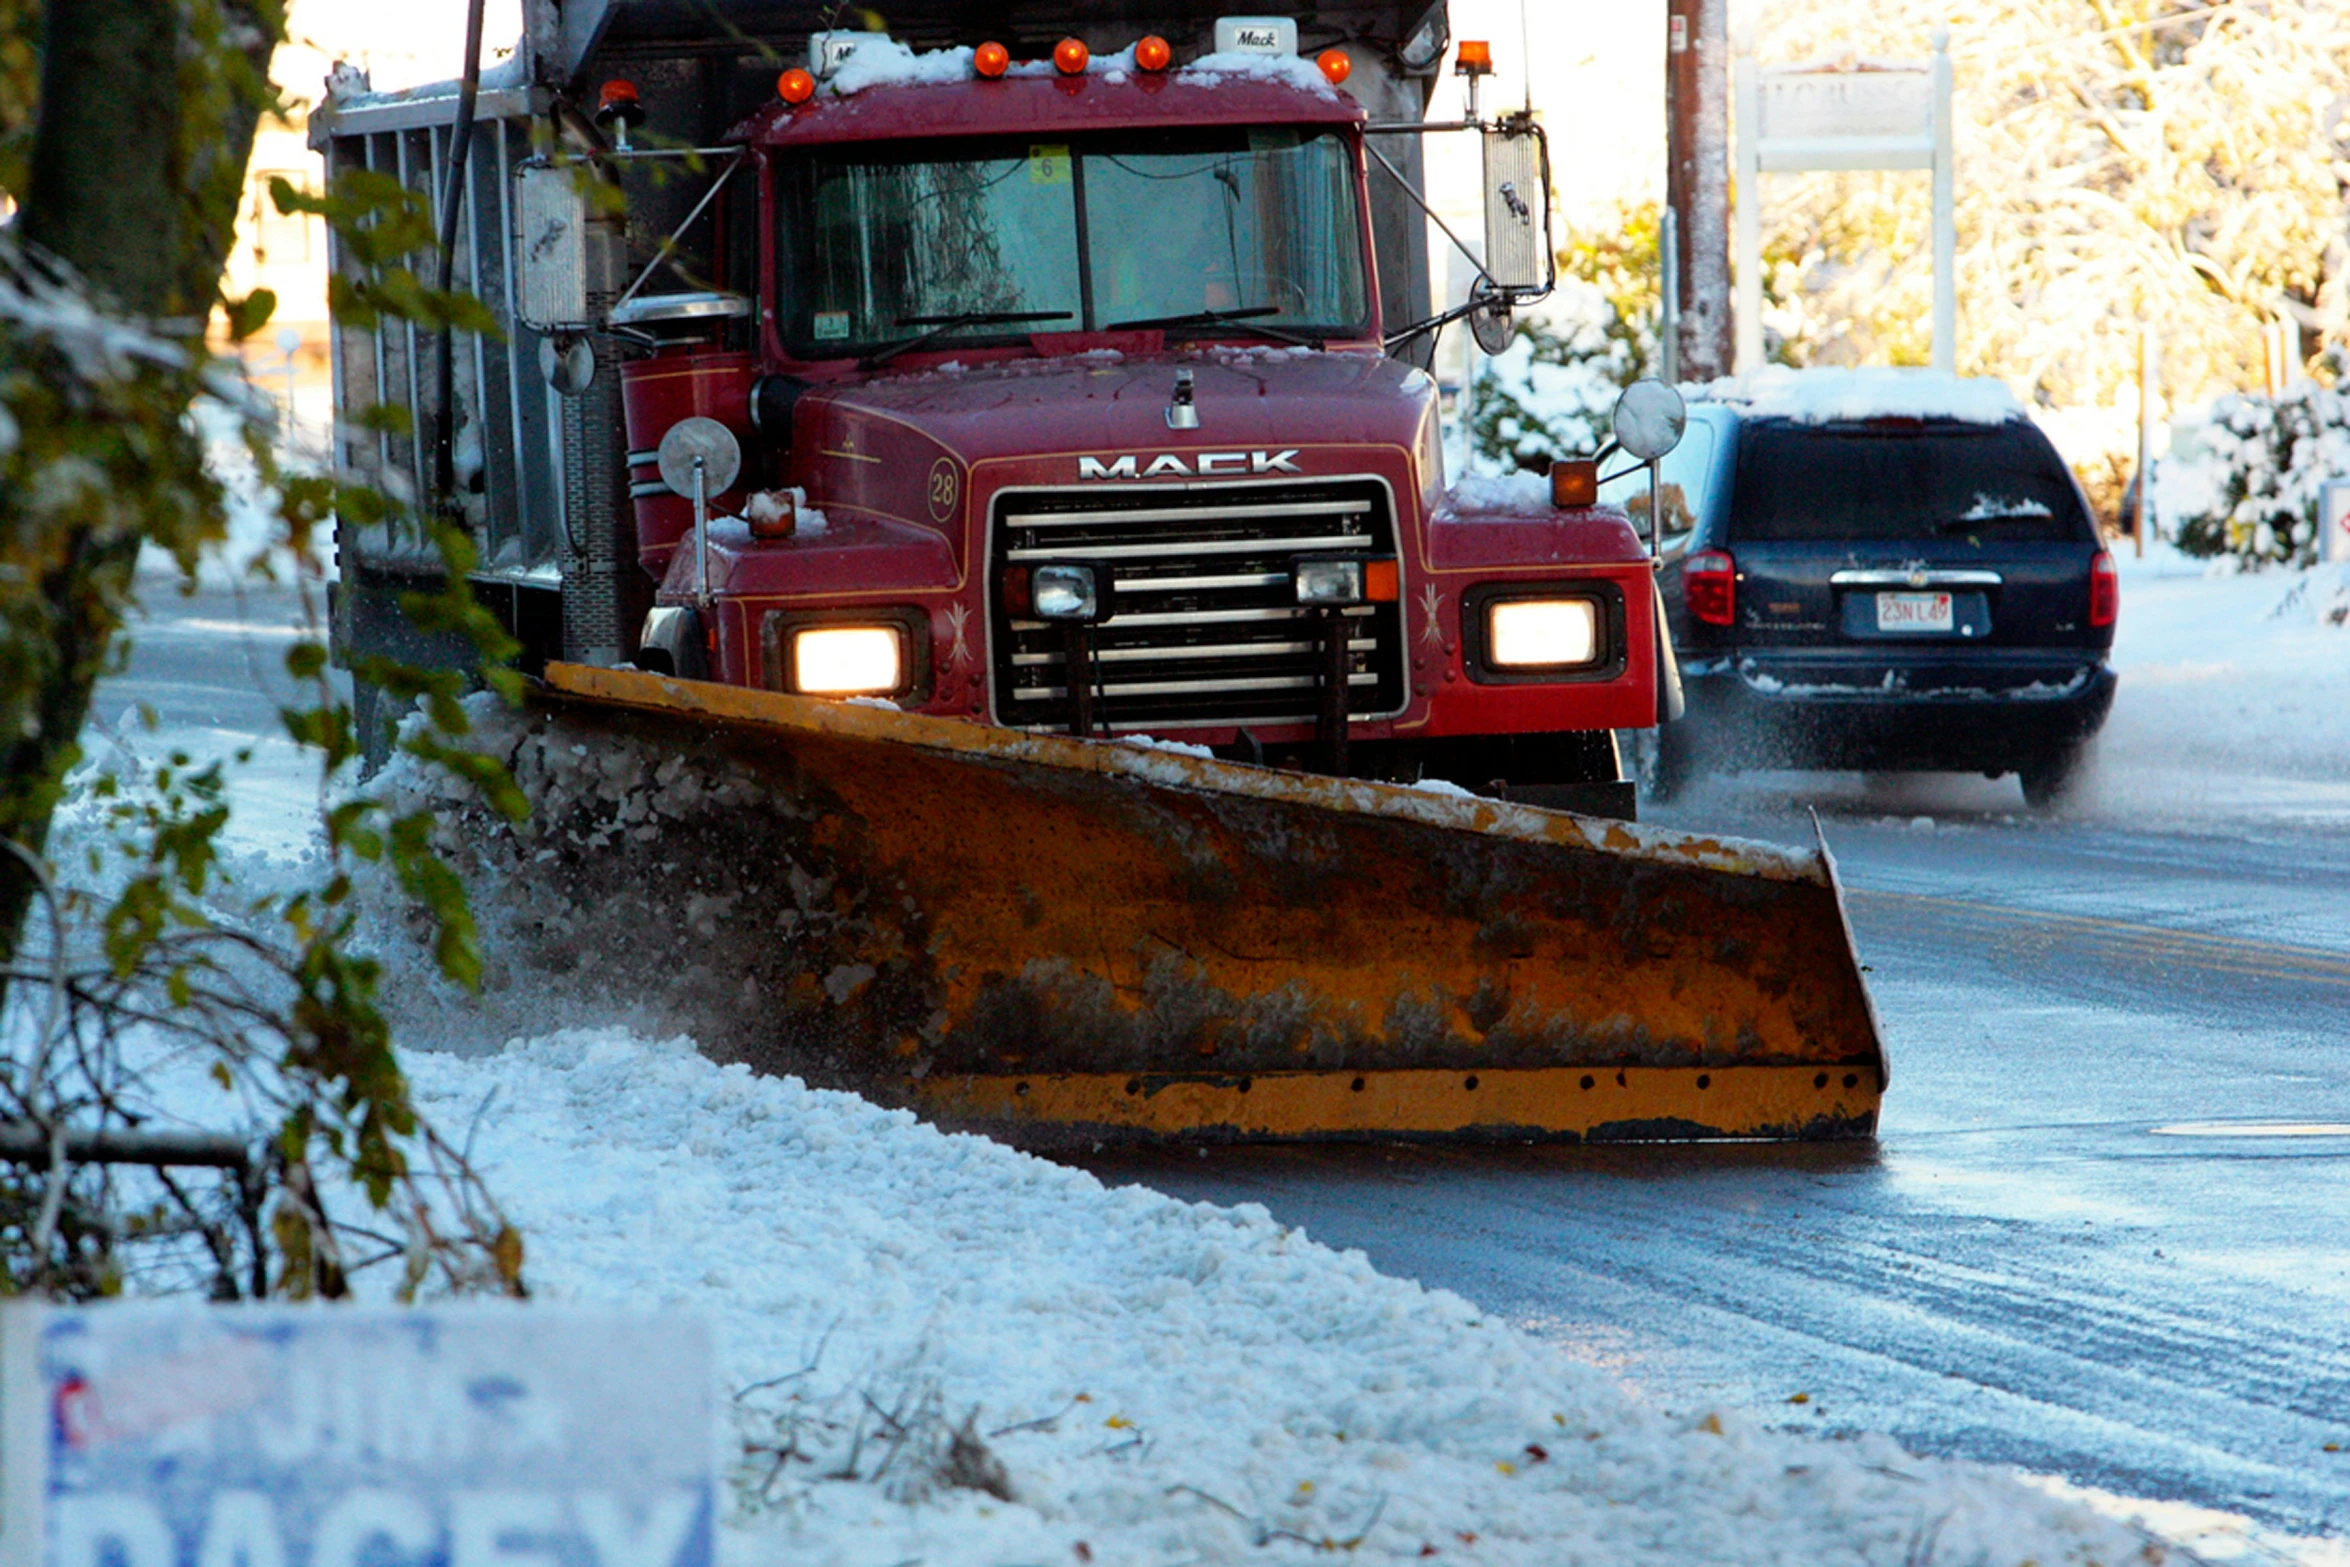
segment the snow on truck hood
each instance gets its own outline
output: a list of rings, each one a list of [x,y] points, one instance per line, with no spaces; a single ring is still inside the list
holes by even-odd
[[[1735,406],[1750,416],[1813,424],[1883,418],[1945,419],[1994,426],[2026,417],[2026,410],[2005,383],[1986,378],[1964,378],[1938,371],[1887,367],[1795,369],[1776,365],[1682,389],[1689,399]]]

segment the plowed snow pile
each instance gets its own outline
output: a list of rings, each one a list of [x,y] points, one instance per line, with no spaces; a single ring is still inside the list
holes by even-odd
[[[761,1446],[738,1479],[746,1516],[724,1534],[731,1563],[1144,1563],[1299,1560],[1340,1545],[1358,1559],[1527,1563],[2116,1563],[2142,1559],[2143,1536],[1986,1467],[1911,1459],[1886,1438],[1840,1443],[1767,1433],[1733,1414],[1684,1423],[1649,1412],[1607,1378],[1445,1294],[1377,1274],[1360,1254],[1330,1251],[1251,1206],[1227,1211],[1122,1188],[972,1136],[949,1136],[855,1098],[709,1063],[684,1040],[656,1043],[610,1028],[515,1042],[487,1056],[415,1053],[409,1064],[426,1110],[454,1130],[479,1117],[474,1158],[529,1239],[529,1274],[540,1297],[704,1311],[718,1323],[730,1385],[767,1384],[741,1401],[744,1434]],[[181,1103],[218,1106],[191,1081]]]

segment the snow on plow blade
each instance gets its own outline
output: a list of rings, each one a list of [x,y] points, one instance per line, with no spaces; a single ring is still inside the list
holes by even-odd
[[[555,664],[538,690],[516,774],[540,802],[535,880],[569,888],[568,938],[605,984],[655,993],[717,1052],[1019,1140],[1553,1139],[1847,1138],[1872,1136],[1887,1070],[1828,855],[1627,826],[1504,803],[1242,766],[1120,743],[1084,741],[625,671]],[[583,784],[581,773],[649,779],[636,797]]]

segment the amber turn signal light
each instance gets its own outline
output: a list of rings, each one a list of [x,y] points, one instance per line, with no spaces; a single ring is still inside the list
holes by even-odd
[[[777,88],[778,94],[785,103],[796,106],[807,102],[814,95],[816,83],[809,72],[803,69],[793,68],[782,73],[778,79]]]
[[[995,79],[1003,77],[1008,68],[1010,57],[1007,48],[998,42],[990,41],[982,44],[975,50],[973,60],[974,71],[982,78]]]
[[[1551,489],[1553,506],[1561,508],[1586,507],[1596,504],[1598,477],[1596,459],[1563,459],[1554,462],[1550,470]]]
[[[1334,85],[1342,84],[1350,77],[1352,66],[1351,59],[1342,49],[1332,48],[1321,53],[1317,59],[1317,65],[1328,81]]]
[[[1172,50],[1167,40],[1156,35],[1148,35],[1138,41],[1135,47],[1135,61],[1137,68],[1145,72],[1156,73],[1165,71],[1171,62]]]
[[[1056,68],[1062,75],[1071,76],[1083,73],[1087,68],[1091,54],[1083,41],[1073,38],[1065,38],[1055,46],[1053,57]]]
[[[1393,559],[1379,559],[1367,562],[1364,569],[1364,597],[1369,603],[1393,603],[1400,598],[1399,562]]]

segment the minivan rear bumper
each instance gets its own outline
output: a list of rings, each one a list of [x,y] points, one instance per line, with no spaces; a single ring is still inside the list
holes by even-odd
[[[2112,704],[2117,679],[2101,650],[2019,654],[1965,650],[1974,656],[1940,655],[1913,661],[1890,661],[1880,649],[1691,660],[1682,667],[1689,705],[1683,735],[1706,764],[1716,766],[2011,771],[2085,741],[2100,729]]]

